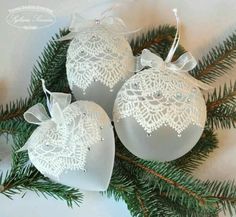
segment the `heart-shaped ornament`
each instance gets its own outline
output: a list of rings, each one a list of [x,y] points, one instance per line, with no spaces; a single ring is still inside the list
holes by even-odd
[[[102,191],[106,190],[109,184],[114,163],[115,147],[113,129],[109,118],[104,110],[100,106],[93,102],[85,101],[76,101],[70,105],[71,94],[51,93],[47,91],[50,95],[50,100],[48,105],[51,117],[50,119],[42,104],[38,104],[29,109],[24,115],[27,122],[41,125],[33,132],[26,144],[20,151],[27,149],[31,161],[38,170],[47,177],[57,182],[70,186],[79,188],[84,190],[97,191]]]

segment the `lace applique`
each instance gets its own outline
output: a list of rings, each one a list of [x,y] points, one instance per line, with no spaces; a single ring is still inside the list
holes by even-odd
[[[114,109],[114,120],[118,121],[123,118],[129,117],[133,117],[145,130],[149,134],[163,126],[169,126],[175,130],[180,136],[181,132],[187,128],[190,124],[194,124],[204,128],[206,117],[206,108],[204,99],[200,90],[191,84],[182,77],[170,71],[162,71],[154,68],[150,68],[139,73],[130,78],[123,86],[119,92],[116,99]]]
[[[51,120],[45,122],[39,127],[35,131],[31,136],[27,143],[29,156],[31,161],[42,174],[53,176],[58,179],[59,179],[60,174],[66,170],[85,170],[86,158],[90,147],[101,141],[101,127],[108,118],[101,114],[104,112],[99,112],[99,108],[95,103],[82,101],[70,104],[63,111],[64,122],[58,124]]]
[[[101,25],[97,26],[94,26],[92,30],[89,28],[77,34],[70,44],[67,55],[67,62],[66,64],[68,81],[71,88],[75,85],[80,88],[84,91],[90,86],[92,82],[99,81],[103,84],[111,89],[122,79],[130,76],[134,69],[134,59],[131,48],[128,42],[122,34],[116,34],[110,31]]]

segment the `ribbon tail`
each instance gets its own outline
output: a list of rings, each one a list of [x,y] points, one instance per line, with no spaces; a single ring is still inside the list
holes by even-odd
[[[29,144],[26,142],[25,145],[15,152],[17,153],[25,151],[29,150],[28,149]]]
[[[140,55],[138,56],[132,58],[134,58],[135,66],[135,71],[136,73],[141,71],[145,68],[141,63],[141,56]]]

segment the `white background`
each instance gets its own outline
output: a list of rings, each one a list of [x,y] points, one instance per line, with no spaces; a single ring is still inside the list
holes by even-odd
[[[45,44],[54,33],[57,32],[59,27],[68,26],[71,13],[75,11],[84,12],[84,15],[95,14],[106,6],[102,5],[95,9],[89,12],[84,10],[89,6],[100,4],[104,1],[59,0],[33,0],[29,1],[23,0],[0,0],[0,104],[5,104],[10,100],[27,96],[27,89],[33,64],[42,51]],[[219,42],[236,29],[236,0],[224,0],[200,0],[196,1],[182,0],[136,0],[134,4],[125,5],[119,9],[120,14],[131,28],[140,27],[147,28],[151,26],[162,24],[175,24],[175,20],[171,9],[177,7],[182,23],[182,39],[181,44],[198,58],[205,54],[208,50]],[[18,196],[12,201],[0,195],[0,217],[43,217],[47,217],[51,216],[62,217],[129,217],[130,215],[125,204],[121,202],[117,203],[112,199],[108,199],[96,193],[86,192],[84,202],[80,208],[69,209],[63,202],[52,199],[46,200],[42,197],[38,198],[35,194],[30,192],[22,199]],[[221,180],[230,179],[236,179],[236,144],[235,146],[236,135],[235,130],[226,130],[218,132],[220,142],[219,147],[210,157],[194,174],[201,179],[217,179]],[[57,17],[57,21],[55,25],[45,29],[33,31],[20,30],[12,27],[5,23],[5,19],[9,9],[28,4],[35,5],[40,5],[52,9]],[[0,140],[0,156],[3,160],[0,163],[0,169],[5,169],[9,164],[9,150],[4,139]],[[235,80],[235,68],[231,73],[220,80],[216,85],[230,79]]]

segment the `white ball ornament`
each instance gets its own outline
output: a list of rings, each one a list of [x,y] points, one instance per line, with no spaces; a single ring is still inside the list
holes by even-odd
[[[205,101],[199,87],[208,90],[209,86],[191,77],[187,72],[196,66],[196,62],[190,53],[185,53],[175,62],[170,62],[178,45],[178,28],[175,41],[165,62],[158,56],[145,49],[140,57],[142,66],[148,66],[149,68],[138,73],[132,77],[123,85],[116,98],[113,113],[113,118],[116,130],[119,137],[122,142],[130,152],[137,156],[146,160],[169,161],[174,160],[182,156],[191,150],[197,142],[201,136],[205,125],[206,117],[206,108]]]
[[[88,21],[82,20],[77,22],[85,22],[84,24],[74,36],[74,37],[70,44],[67,54],[66,71],[67,69],[67,78],[71,89],[76,99],[94,101],[103,107],[110,117],[112,116],[112,110],[116,95],[118,91],[126,80],[134,74],[135,62],[131,48],[123,33],[119,32],[120,26],[120,20],[113,18],[103,18],[105,19]]]
[[[21,150],[28,150],[29,157],[34,166],[43,174],[47,177],[57,182],[70,186],[85,190],[96,191],[102,191],[106,190],[109,184],[112,173],[114,161],[115,148],[113,130],[109,118],[104,110],[98,105],[93,102],[85,101],[77,101],[71,104],[71,94],[55,93],[51,93],[46,90],[50,95],[49,108],[51,119],[47,114],[42,104],[37,104],[28,110],[24,115],[25,118],[28,122],[40,125],[33,133],[28,140],[25,146]]]

